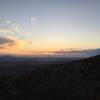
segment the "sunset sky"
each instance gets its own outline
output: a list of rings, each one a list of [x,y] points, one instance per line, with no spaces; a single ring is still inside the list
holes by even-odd
[[[100,48],[100,0],[0,0],[0,54],[9,54],[26,55],[45,54],[49,54],[53,53],[57,51],[69,51],[75,49],[73,50],[79,49],[77,50],[91,49]]]

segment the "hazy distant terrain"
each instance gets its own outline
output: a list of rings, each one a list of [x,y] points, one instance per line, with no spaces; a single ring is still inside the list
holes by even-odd
[[[75,60],[82,59],[82,57],[21,57],[7,56],[0,56],[0,74],[15,74],[17,73],[28,72],[37,68],[47,67],[51,64],[58,64],[68,62]]]
[[[56,100],[60,99],[65,100],[100,100],[100,55],[98,56],[93,57],[86,59],[68,62],[58,63],[46,64],[47,67],[38,68],[34,70],[32,70],[28,72],[20,73],[19,75],[16,71],[16,74],[10,74],[6,75],[2,74],[0,76],[0,100],[43,100],[41,99],[50,100]],[[28,64],[22,64],[23,67],[23,65],[28,66]],[[17,66],[15,67],[19,66],[18,64],[14,63]],[[9,63],[8,61],[8,64],[6,63],[8,67]],[[0,66],[2,65],[1,63]],[[11,64],[13,65],[13,63]]]

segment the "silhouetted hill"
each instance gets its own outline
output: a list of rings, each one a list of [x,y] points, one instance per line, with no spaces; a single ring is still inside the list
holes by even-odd
[[[65,100],[100,100],[100,55],[91,58],[75,61],[69,62],[71,63],[55,64],[47,65],[48,67],[43,68],[39,68],[33,71],[28,73],[24,73],[13,76],[9,76],[11,75],[0,77],[2,78],[0,81],[0,95],[2,100],[43,100],[41,99],[48,100],[56,100],[60,99]]]
[[[46,67],[48,67],[49,64],[56,64],[56,63],[58,64],[66,62],[74,61],[75,60],[82,59],[82,56],[81,58],[79,57],[54,57],[56,56],[52,57],[48,57],[48,56],[43,57],[37,56],[39,57],[33,57],[27,56],[29,57],[25,56],[13,56],[7,55],[4,55],[0,56],[0,75],[3,74],[10,74],[28,72],[37,68]]]

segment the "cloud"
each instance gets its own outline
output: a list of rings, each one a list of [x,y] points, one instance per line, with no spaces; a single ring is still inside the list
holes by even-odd
[[[12,31],[13,30],[7,27],[2,27],[4,28],[0,28],[0,33],[11,33]]]
[[[12,33],[16,32],[17,33],[21,33],[21,28],[16,25],[17,26],[6,26],[0,27],[0,33]]]
[[[23,36],[33,34],[30,32],[25,32],[25,30],[22,30],[24,29],[20,26],[11,22],[12,21],[8,20],[6,21],[6,25],[2,26],[1,24],[0,29],[0,33],[9,34],[14,34],[12,35],[16,34],[14,33],[19,34]]]
[[[7,25],[8,24],[11,24],[11,21],[10,20],[6,20]]]
[[[0,37],[0,54],[12,54],[17,55],[15,54],[19,55],[18,54],[24,55],[23,54],[25,55],[30,53],[31,52],[32,52],[30,48],[31,48],[32,41],[26,40],[22,40],[15,37],[5,36],[7,37]]]
[[[98,49],[63,49],[52,52],[52,54],[57,55],[70,55],[68,54],[73,55],[80,56],[78,55],[83,56],[91,56],[100,55],[100,48],[96,48]]]
[[[9,38],[5,37],[0,37],[0,45],[10,44],[9,45],[15,44],[15,41]]]
[[[37,18],[32,17],[30,18],[31,22],[33,22],[37,21]]]
[[[10,37],[6,36],[7,37],[0,37],[0,51],[4,51],[3,52],[7,51],[11,50],[9,51],[14,50],[18,47],[19,47],[19,43],[20,44],[18,40],[17,41],[14,37]]]

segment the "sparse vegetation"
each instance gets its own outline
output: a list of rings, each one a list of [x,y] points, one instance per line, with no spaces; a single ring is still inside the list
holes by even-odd
[[[30,72],[19,74],[15,73],[17,74],[6,76],[7,75],[1,76],[0,74],[0,100],[39,100],[43,99],[48,100],[56,100],[60,99],[65,100],[100,100],[100,56],[98,56],[91,58],[77,61],[73,61],[69,63],[57,64],[52,64],[48,66],[50,67],[39,68]]]

